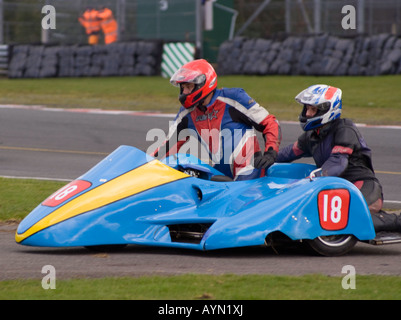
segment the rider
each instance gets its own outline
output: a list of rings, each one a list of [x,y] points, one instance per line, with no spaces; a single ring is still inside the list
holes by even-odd
[[[215,168],[225,175],[236,180],[246,180],[259,177],[264,174],[264,170],[271,166],[275,161],[279,147],[281,136],[279,124],[275,117],[251,98],[242,88],[217,89],[217,75],[213,67],[204,58],[190,62],[182,66],[172,77],[169,82],[180,88],[179,100],[182,105],[173,123],[170,128],[168,137],[164,144],[166,148],[166,156],[176,153],[189,138],[187,134],[183,137],[179,134],[193,132],[200,143],[208,150],[209,156]],[[262,154],[254,129],[262,132],[265,140],[264,153]],[[155,156],[159,155],[160,147],[151,155]]]
[[[342,90],[326,85],[313,85],[299,93],[294,99],[303,106],[299,119],[302,128],[305,132],[299,136],[296,142],[280,150],[276,162],[289,162],[304,157],[313,157],[316,164],[321,169],[315,176],[337,176],[349,180],[359,189],[365,198],[371,212],[376,232],[381,231],[401,231],[401,217],[394,214],[390,214],[382,211],[383,199],[382,187],[374,172],[371,155],[371,151],[360,132],[350,119],[340,118],[342,110]]]

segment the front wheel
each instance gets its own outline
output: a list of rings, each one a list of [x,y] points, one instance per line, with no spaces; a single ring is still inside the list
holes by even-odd
[[[312,240],[308,240],[309,246],[316,252],[321,255],[326,256],[337,256],[345,254],[351,250],[355,245],[357,243],[357,239],[352,235],[334,235],[330,236],[321,236],[316,238]]]

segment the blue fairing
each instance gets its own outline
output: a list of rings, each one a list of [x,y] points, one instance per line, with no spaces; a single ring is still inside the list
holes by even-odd
[[[186,155],[178,155],[161,163],[136,148],[122,146],[77,180],[86,182],[86,189],[76,194],[72,194],[67,200],[52,207],[48,205],[65,195],[59,192],[50,197],[29,214],[20,224],[16,236],[16,241],[24,245],[43,246],[84,246],[114,244],[136,244],[177,247],[205,250],[245,246],[262,245],[270,233],[279,231],[293,240],[310,239],[325,235],[352,234],[360,240],[374,239],[375,234],[367,205],[362,195],[356,187],[344,179],[331,177],[317,178],[313,180],[306,178],[315,166],[304,164],[275,164],[269,169],[266,177],[253,180],[233,182],[211,182],[212,177],[220,174],[217,170],[193,157]],[[122,195],[114,195],[115,185],[121,180],[123,184],[136,183],[131,194],[124,193],[126,188],[121,188]],[[202,179],[189,176],[175,169],[190,168],[202,172]],[[193,234],[191,229],[188,233],[186,228],[202,228],[197,231],[198,240],[188,240],[177,235]],[[106,204],[102,202],[101,191],[113,200]],[[163,175],[173,177],[165,182],[156,181]],[[90,203],[91,194],[96,195],[98,204]],[[150,185],[143,189],[139,182]],[[147,177],[136,177],[144,172]],[[63,217],[56,216],[60,213]]]
[[[91,188],[85,191],[88,191],[95,188],[104,182],[110,180],[146,163],[152,158],[145,153],[135,148],[125,146],[121,146],[91,169],[86,173],[77,179],[83,179],[92,183]],[[18,228],[18,233],[23,233],[30,227],[56,209],[58,207],[49,207],[40,205],[32,212],[36,212],[33,214],[29,214],[20,224]]]

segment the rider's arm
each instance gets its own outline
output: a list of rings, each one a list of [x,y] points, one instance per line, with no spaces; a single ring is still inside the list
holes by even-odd
[[[277,152],[279,151],[279,147],[281,142],[281,129],[279,124],[275,117],[275,116],[269,114],[259,125],[259,126],[264,127],[263,128],[262,132],[265,138],[265,151],[269,150],[271,148]],[[258,106],[261,108],[263,107]]]
[[[169,129],[168,135],[165,140],[151,155],[151,156],[160,158],[167,157],[172,154],[178,153],[179,150],[182,146],[190,137],[186,136],[179,140],[180,134],[182,131],[188,127],[188,119],[186,116],[190,111],[182,107],[181,108],[174,121]]]
[[[281,139],[281,132],[279,124],[274,115],[271,115],[265,108],[261,106],[242,89],[235,88],[225,89],[225,97],[219,97],[219,99],[234,107],[235,108],[230,109],[230,115],[233,120],[236,121],[245,123],[263,133],[265,141],[264,151],[268,151],[270,148],[278,152]]]
[[[299,159],[303,157],[311,157],[312,155],[310,151],[310,145],[308,142],[310,138],[310,137],[309,133],[304,132],[304,133],[300,135],[297,141],[296,141],[291,145],[289,145],[285,147],[280,150],[277,157],[276,162],[291,162],[295,160]]]
[[[331,155],[330,156],[324,163],[321,168],[322,168],[322,176],[341,176],[342,173],[347,169],[348,165],[348,161],[349,155],[348,153],[332,151]]]
[[[298,141],[297,140],[294,144],[290,145],[287,146],[281,149],[280,150],[277,157],[276,162],[291,162],[300,158],[304,156],[305,152],[301,149],[300,149],[298,145]]]
[[[349,162],[349,158],[354,152],[355,148],[359,145],[359,141],[357,133],[354,128],[346,127],[342,127],[335,133],[333,143],[333,147],[330,154],[329,158],[323,163],[322,167],[322,176],[341,176],[348,166]]]

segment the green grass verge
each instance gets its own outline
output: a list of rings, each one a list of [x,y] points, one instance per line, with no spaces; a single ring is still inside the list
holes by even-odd
[[[342,278],[319,275],[290,276],[252,275],[222,275],[218,276],[193,274],[166,277],[158,276],[148,276],[133,278],[76,279],[66,280],[56,280],[56,289],[43,290],[40,280],[17,280],[0,282],[0,300],[7,299],[133,299],[159,300],[170,299],[184,300],[218,299],[226,300],[311,299],[325,300],[330,299],[392,299],[397,300],[401,299],[401,277],[387,276],[356,276],[355,289],[342,289]]]
[[[93,108],[150,111],[176,113],[178,109],[178,89],[170,85],[168,80],[161,77],[112,77],[108,78],[66,78],[44,79],[0,79],[0,104],[35,104],[53,107],[78,108]],[[344,116],[351,118],[357,122],[372,124],[401,124],[401,75],[394,76],[368,77],[317,77],[295,76],[219,76],[219,87],[242,87],[257,101],[266,108],[280,120],[297,120],[301,108],[294,101],[295,95],[305,88],[313,84],[323,83],[339,87],[343,90],[343,104]]]
[[[45,199],[67,183],[65,182],[47,181],[43,181],[24,179],[16,179],[0,178],[0,221],[18,221],[23,218]]]

